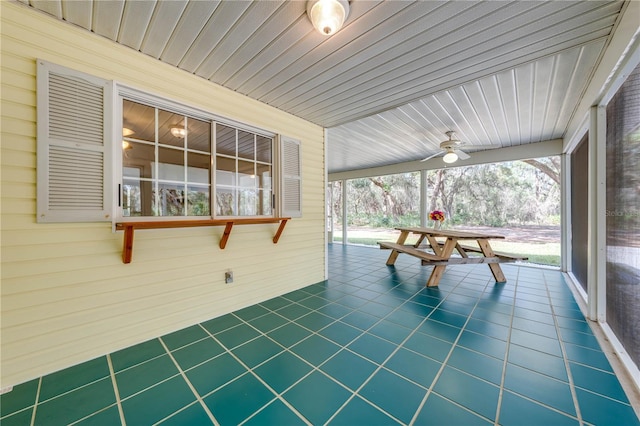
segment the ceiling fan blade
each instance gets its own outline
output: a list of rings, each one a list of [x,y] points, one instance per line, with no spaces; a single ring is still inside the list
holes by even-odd
[[[458,155],[459,159],[464,160],[469,159],[470,157],[469,155],[462,151],[457,149],[454,149],[454,152]]]
[[[425,158],[421,160],[420,161],[420,162],[424,162],[437,156],[443,154],[441,153],[436,153],[432,155]]]

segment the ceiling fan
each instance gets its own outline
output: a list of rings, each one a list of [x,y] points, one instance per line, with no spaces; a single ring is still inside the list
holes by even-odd
[[[440,147],[444,152],[443,161],[446,163],[453,163],[459,159],[465,160],[471,157],[464,152],[458,149],[459,147],[464,145],[464,143],[456,138],[454,131],[448,131],[445,133],[449,139],[440,143]],[[419,161],[423,162],[442,154],[441,152],[432,155]]]

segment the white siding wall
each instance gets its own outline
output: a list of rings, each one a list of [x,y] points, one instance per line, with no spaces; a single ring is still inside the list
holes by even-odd
[[[324,279],[324,144],[322,128],[163,64],[151,58],[29,9],[19,4],[4,1],[0,3],[2,48],[1,69],[1,226],[1,297],[1,387],[9,386],[270,298]],[[270,242],[278,225],[251,225],[234,227],[225,251],[217,248],[223,227],[137,231],[134,244],[133,263],[126,265],[121,262],[122,232],[112,233],[110,224],[36,224],[36,58],[42,59],[182,102],[234,120],[292,137],[302,142],[303,188],[303,217],[289,222],[278,244]],[[234,270],[234,285],[224,285],[224,271]]]

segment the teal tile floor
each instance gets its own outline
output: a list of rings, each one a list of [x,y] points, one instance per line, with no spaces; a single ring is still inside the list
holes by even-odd
[[[423,287],[432,268],[422,266],[412,257],[401,255],[393,268],[384,266],[388,252],[366,247],[330,245],[328,280],[14,387],[13,391],[0,397],[1,425],[154,425],[368,425],[414,424],[419,425],[640,425],[639,420],[559,271],[504,265],[507,284],[495,284],[486,265],[462,265],[448,268],[438,288]]]

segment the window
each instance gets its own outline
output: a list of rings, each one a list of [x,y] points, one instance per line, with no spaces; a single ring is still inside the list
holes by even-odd
[[[216,208],[215,215],[220,216],[260,216],[272,214],[272,161],[273,139],[218,123],[215,127],[216,171]]]
[[[301,216],[301,188],[300,142],[217,117],[212,114],[146,94],[82,73],[38,60],[38,222],[114,221],[126,219],[159,217],[168,218],[209,217]],[[114,92],[119,93],[115,109],[110,103]]]
[[[149,216],[210,216],[211,160],[211,123],[124,99],[123,104],[122,183],[122,217]]]

